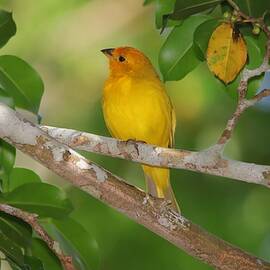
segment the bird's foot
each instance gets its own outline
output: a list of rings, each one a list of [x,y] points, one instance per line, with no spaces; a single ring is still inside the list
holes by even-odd
[[[149,194],[147,192],[146,195],[143,200],[143,205],[145,205],[149,204],[153,207],[154,207],[154,203]]]
[[[126,142],[126,144],[132,144],[136,150],[137,154],[138,155],[139,155],[139,151],[137,143],[141,143],[146,144],[146,142],[144,141],[133,139],[128,139]]]

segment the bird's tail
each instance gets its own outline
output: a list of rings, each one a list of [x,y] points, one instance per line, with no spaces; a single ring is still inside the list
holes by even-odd
[[[172,202],[172,206],[176,211],[180,213],[180,209],[177,202],[173,191],[170,182],[170,173],[169,169],[155,167],[147,166],[143,166],[145,177],[147,189],[147,192],[154,197],[163,198]]]

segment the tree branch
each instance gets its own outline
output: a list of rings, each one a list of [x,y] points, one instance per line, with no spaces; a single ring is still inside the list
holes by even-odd
[[[70,256],[66,256],[59,247],[59,243],[53,240],[43,228],[39,223],[37,217],[39,217],[35,214],[26,212],[20,209],[11,206],[6,204],[0,204],[0,211],[5,212],[5,213],[16,217],[22,220],[31,226],[34,231],[36,232],[52,251],[58,258],[60,261],[62,265],[65,270],[75,270],[75,268],[72,262],[72,258]]]
[[[136,162],[154,166],[189,170],[199,172],[220,176],[251,183],[263,185],[270,188],[270,166],[253,164],[224,158],[220,155],[220,146],[217,145],[205,150],[199,152],[177,149],[171,149],[145,144],[138,142],[131,142],[121,141],[110,137],[106,137],[74,130],[54,127],[43,126],[42,129],[47,132],[50,136],[74,149],[82,150],[133,161]],[[245,108],[250,105],[249,103],[245,104]]]
[[[57,141],[32,123],[21,117],[19,113],[15,112],[4,104],[0,104],[0,137],[25,153],[29,155],[54,172],[70,181],[74,185],[121,212],[140,224],[164,238],[185,251],[189,254],[201,260],[218,269],[224,270],[243,269],[249,270],[254,269],[259,269],[270,270],[270,264],[249,254],[214,236],[177,213],[170,209],[167,202],[163,200],[146,196],[146,193],[126,183],[122,180],[94,163],[89,161],[69,147]]]

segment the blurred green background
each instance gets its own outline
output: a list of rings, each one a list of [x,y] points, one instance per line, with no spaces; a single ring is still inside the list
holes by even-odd
[[[24,59],[37,69],[45,83],[45,91],[41,106],[42,124],[77,129],[108,136],[101,113],[101,97],[103,84],[108,72],[107,61],[99,50],[103,48],[127,45],[138,48],[147,54],[157,68],[158,53],[166,34],[161,35],[154,27],[154,6],[143,7],[142,0],[23,0],[0,0],[1,7],[13,11],[18,30],[15,36],[1,52],[3,54],[14,54]],[[211,232],[251,253],[270,260],[270,191],[265,188],[228,179],[179,170],[173,170],[171,176],[174,189],[184,215]],[[45,180],[66,187],[75,206],[72,216],[95,236],[100,248],[101,265],[100,269],[179,269],[198,270],[210,268],[189,256],[169,243],[77,189],[68,186],[66,182],[29,158],[18,152],[16,165],[33,169]],[[235,102],[224,92],[222,85],[209,72],[204,63],[181,81],[167,83],[166,85],[175,107],[177,115],[176,147],[193,150],[199,150],[214,144],[222,131],[235,106]],[[234,135],[226,150],[226,154],[231,158],[263,164],[270,164],[269,138],[270,132],[270,114],[257,109],[251,109],[243,115]],[[89,158],[139,187],[144,187],[143,175],[139,166],[130,162],[84,153]]]

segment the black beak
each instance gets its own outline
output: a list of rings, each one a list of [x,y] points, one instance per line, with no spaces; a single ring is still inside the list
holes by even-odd
[[[105,54],[107,56],[112,56],[112,54],[114,50],[114,48],[109,48],[107,49],[102,49],[101,52]]]

